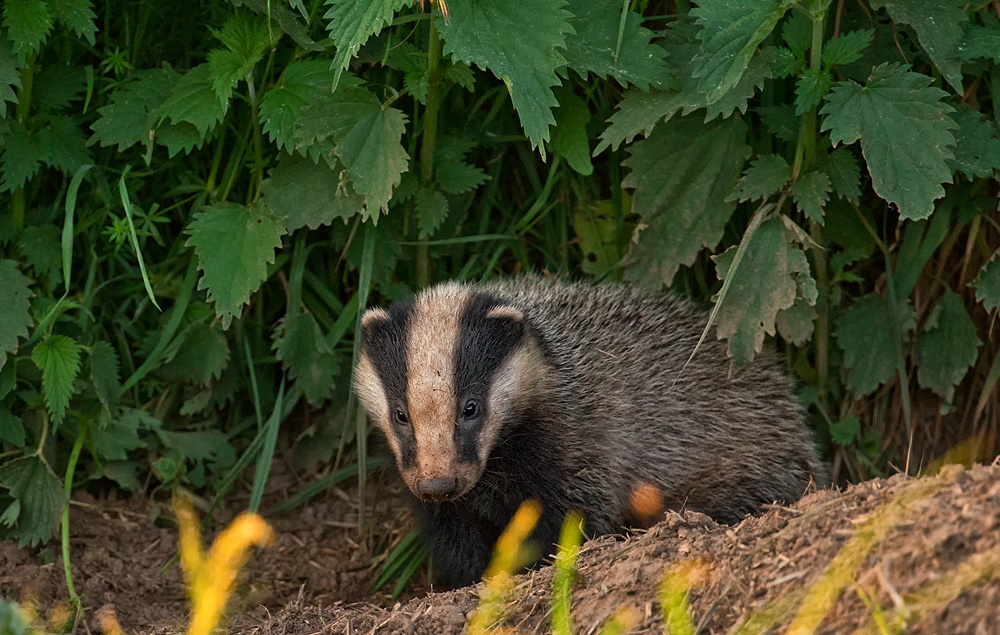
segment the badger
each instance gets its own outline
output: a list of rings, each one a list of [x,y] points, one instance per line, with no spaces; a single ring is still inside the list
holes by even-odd
[[[368,310],[362,317],[362,347],[354,378],[355,391],[372,420],[382,428],[402,477],[412,494],[435,570],[449,586],[463,586],[478,581],[491,559],[493,545],[520,505],[529,498],[539,501],[543,511],[533,537],[547,555],[555,544],[565,515],[574,509],[584,515],[587,536],[617,533],[635,523],[629,496],[638,487],[656,486],[666,508],[697,510],[723,523],[735,523],[770,502],[798,500],[812,484],[822,485],[826,478],[803,414],[777,356],[766,352],[734,373],[723,342],[707,341],[685,369],[706,322],[706,314],[675,294],[643,292],[629,286],[557,282],[534,276],[482,284],[447,282],[419,292],[411,301]]]

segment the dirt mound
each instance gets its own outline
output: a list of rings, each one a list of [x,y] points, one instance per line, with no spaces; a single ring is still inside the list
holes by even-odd
[[[841,493],[823,490],[790,507],[774,507],[760,518],[751,518],[734,527],[720,526],[701,514],[673,515],[644,534],[617,540],[611,536],[584,544],[579,555],[577,580],[571,596],[576,633],[593,634],[618,608],[632,607],[639,621],[633,633],[662,633],[659,582],[679,559],[696,563],[689,596],[694,623],[702,634],[732,633],[742,623],[744,632],[762,633],[776,627],[781,633],[794,619],[809,623],[808,615],[796,617],[804,601],[815,603],[818,633],[872,632],[873,615],[881,615],[890,625],[896,615],[909,611],[906,634],[990,635],[1000,633],[1000,466],[948,472],[935,479],[908,480],[901,477],[858,484]],[[462,633],[478,601],[481,585],[447,593],[433,593],[389,610],[364,604],[318,607],[296,602],[259,624],[235,628],[238,635],[315,635],[319,633],[413,633],[441,635]],[[543,567],[519,577],[506,608],[506,623],[520,633],[548,632],[553,568]]]

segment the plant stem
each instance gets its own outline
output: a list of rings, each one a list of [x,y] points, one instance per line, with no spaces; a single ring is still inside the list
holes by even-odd
[[[429,28],[428,65],[428,86],[424,119],[424,127],[421,139],[420,173],[421,185],[427,187],[433,179],[434,156],[436,141],[438,114],[440,103],[440,77],[438,72],[440,55],[440,39],[435,20],[431,18]],[[427,243],[417,246],[417,288],[426,287],[429,283],[429,251]]]
[[[66,581],[71,603],[77,608],[79,604],[79,597],[76,592],[73,584],[70,560],[69,529],[69,499],[72,489],[73,477],[86,435],[88,428],[88,422],[84,421],[79,431],[67,465],[64,480],[64,490],[66,494],[66,501],[63,511],[61,525],[61,541],[63,565]]]
[[[16,119],[21,125],[26,127],[30,112],[30,106],[33,84],[33,75],[35,59],[35,54],[28,58],[26,66],[20,70],[21,89],[17,92],[18,101],[16,109]],[[23,186],[19,186],[12,193],[12,201],[11,205],[14,225],[17,230],[23,229],[25,221],[26,198]]]
[[[263,178],[263,152],[261,126],[259,117],[258,106],[258,101],[252,76],[247,76],[248,90],[248,97],[250,101],[251,114],[251,118],[253,129],[253,137],[255,156],[255,162],[252,169],[253,179],[253,183],[252,196],[249,197],[248,205],[256,200],[260,195]]]

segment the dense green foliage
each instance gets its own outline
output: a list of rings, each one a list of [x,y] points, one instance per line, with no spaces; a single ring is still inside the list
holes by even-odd
[[[671,288],[715,306],[706,336],[727,338],[735,372],[774,338],[797,378],[820,441],[844,477],[859,478],[907,464],[911,470],[968,436],[985,435],[985,453],[996,452],[998,362],[989,330],[1000,299],[996,173],[1000,166],[1000,24],[993,4],[760,0],[632,0],[449,0],[447,21],[438,3],[422,6],[396,0],[178,1],[5,0],[0,36],[0,535],[34,545],[55,535],[72,488],[207,487],[217,500],[245,479],[257,508],[276,452],[302,473],[330,470],[297,501],[357,472],[364,487],[367,462],[367,424],[348,391],[360,307],[403,297],[439,279],[477,279],[526,270]]]

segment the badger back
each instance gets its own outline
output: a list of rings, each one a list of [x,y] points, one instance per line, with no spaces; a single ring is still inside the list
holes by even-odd
[[[454,283],[438,286],[419,294],[411,303],[396,303],[387,310],[371,309],[363,315],[363,348],[355,374],[355,388],[363,405],[384,432],[405,482],[416,495],[425,500],[449,500],[465,494],[477,484],[501,429],[515,420],[520,405],[529,401],[543,374],[544,361],[519,308],[469,286]]]

